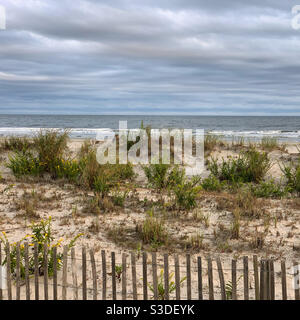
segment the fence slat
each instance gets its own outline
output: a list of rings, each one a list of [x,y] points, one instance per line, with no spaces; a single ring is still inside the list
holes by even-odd
[[[213,280],[213,276],[212,261],[210,257],[207,259],[208,271],[208,278],[209,294],[209,300],[214,300],[214,291]]]
[[[249,257],[245,256],[243,258],[243,263],[244,267],[243,270],[244,276],[243,274],[244,282],[244,300],[249,300],[249,278],[248,280],[249,274],[248,262],[248,258]]]
[[[153,252],[152,255],[152,266],[153,282],[153,286],[154,300],[158,300],[158,287],[157,270],[157,257],[155,252]]]
[[[47,243],[44,243],[43,254],[43,264],[44,282],[44,300],[48,300],[48,248]]]
[[[87,291],[86,274],[87,270],[86,261],[86,249],[83,245],[82,250],[82,298],[83,300],[87,300]]]
[[[66,300],[67,298],[67,270],[68,254],[67,256],[68,251],[68,247],[66,246],[64,246],[63,251],[63,266],[62,283],[62,300]]]
[[[38,245],[36,242],[34,245],[34,269],[35,287],[35,300],[39,300],[39,269],[38,252]]]
[[[131,263],[132,279],[132,284],[133,296],[133,300],[137,300],[138,298],[137,294],[137,290],[136,273],[136,256],[134,252],[131,252]]]
[[[2,265],[2,244],[0,241],[0,265]],[[3,295],[2,286],[0,286],[0,300],[4,299],[3,298]],[[0,279],[1,283],[2,281],[2,277],[3,279],[2,274],[2,270],[0,270],[1,281]]]
[[[164,254],[164,289],[165,287],[164,298],[165,300],[169,300],[169,263],[168,254]]]
[[[25,284],[26,300],[30,300],[30,289],[29,272],[29,249],[28,242],[25,242],[24,247],[24,260],[25,278]]]
[[[6,246],[6,268],[7,284],[7,288],[8,300],[12,300],[12,294],[11,277],[11,265],[10,250],[10,246],[8,243]]]
[[[237,300],[237,273],[236,266],[237,262],[234,258],[232,261],[232,282],[231,280],[232,284],[232,300]]]
[[[199,300],[203,300],[203,294],[202,290],[203,286],[202,281],[202,259],[201,257],[197,257],[198,274],[198,298]]]
[[[90,253],[91,267],[92,271],[93,285],[93,300],[97,300],[97,279],[96,266],[95,262],[94,253],[93,249],[90,249]]]
[[[264,300],[268,300],[268,293],[269,281],[268,264],[268,260],[264,260]]]
[[[271,300],[275,300],[275,280],[274,265],[274,261],[272,258],[270,261],[270,280],[271,284],[270,291],[270,298]]]
[[[106,254],[105,250],[101,250],[102,268],[102,300],[106,300],[107,284],[107,278],[106,261]]]
[[[112,299],[115,300],[116,300],[116,272],[115,265],[116,267],[115,262],[115,252],[111,252],[111,260],[112,276]]]
[[[127,258],[126,253],[123,253],[122,256],[122,300],[126,300],[127,298],[127,275],[126,258]]]
[[[17,243],[16,248],[16,300],[20,300],[20,267],[20,243]]]
[[[148,287],[147,278],[147,253],[145,252],[143,252],[143,298],[144,300],[148,300],[148,292],[147,285]]]
[[[287,300],[287,291],[286,274],[286,265],[285,260],[281,260],[281,276],[282,292],[282,298],[283,300]]]
[[[74,300],[78,300],[78,290],[77,273],[77,267],[75,253],[75,248],[72,248],[71,251],[71,264],[72,272],[73,290],[73,298]]]
[[[299,282],[298,284],[299,280],[299,272],[300,272],[299,268],[299,264],[295,261],[293,262],[294,270],[294,288],[295,296],[295,300],[300,300],[300,293]]]
[[[191,288],[191,258],[190,254],[186,254],[186,265],[187,281],[187,300],[191,300],[192,299]]]
[[[179,259],[177,253],[174,258],[175,264],[175,278],[176,294],[176,300],[180,300],[180,272]]]
[[[52,253],[53,257],[53,300],[57,300],[57,248],[56,245],[53,249]]]
[[[269,260],[266,260],[266,289],[267,287],[266,292],[266,300],[270,300],[270,264]]]
[[[221,291],[221,296],[222,300],[226,300],[225,284],[223,271],[221,261],[219,257],[217,259],[217,266],[219,275]]]
[[[253,265],[254,273],[255,289],[255,299],[258,300],[260,299],[259,285],[259,281],[258,266],[258,262],[257,255],[254,255],[253,258]]]

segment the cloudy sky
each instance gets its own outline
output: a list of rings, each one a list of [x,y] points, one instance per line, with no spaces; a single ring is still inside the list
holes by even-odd
[[[0,113],[129,114],[230,114],[300,115],[300,30],[295,30],[291,27],[292,7],[300,2],[287,0],[253,0],[249,1],[235,0],[100,0],[0,0],[0,4],[6,8],[7,29],[0,32]]]

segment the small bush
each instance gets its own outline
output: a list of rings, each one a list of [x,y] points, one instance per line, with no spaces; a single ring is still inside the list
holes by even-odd
[[[265,213],[265,211],[262,207],[262,202],[260,201],[254,196],[253,195],[249,189],[243,189],[245,190],[240,190],[238,194],[237,195],[237,200],[236,198],[237,203],[237,207],[239,208],[240,215],[246,216],[252,218],[258,218],[262,217]]]
[[[207,191],[220,191],[223,189],[224,185],[224,183],[220,182],[220,180],[215,176],[211,174],[210,173],[209,177],[202,180],[201,183],[202,188]]]
[[[287,181],[287,185],[290,191],[293,192],[297,192],[299,195],[300,191],[300,160],[298,160],[298,163],[293,163],[289,165],[284,165],[281,169]]]
[[[201,186],[195,186],[195,184],[191,181],[187,182],[185,182],[181,184],[174,186],[173,189],[175,196],[175,202],[177,206],[181,209],[186,209],[188,210],[195,207],[196,205],[196,198],[200,190],[202,189]]]
[[[209,163],[208,167],[212,174],[222,181],[236,182],[244,182],[242,183],[251,182],[260,182],[271,167],[270,161],[266,153],[261,153],[253,149],[243,152],[239,154],[238,158],[229,158],[228,162],[223,159],[221,164],[217,163],[217,159],[212,159]]]
[[[145,244],[149,244],[152,246],[156,247],[167,243],[168,239],[168,234],[165,228],[164,222],[160,219],[157,218],[153,216],[153,212],[149,212],[149,214],[144,221],[142,225],[138,225],[137,228],[138,233],[140,233],[142,240]]]
[[[251,192],[252,192],[254,196],[258,197],[275,198],[280,198],[286,196],[288,193],[288,188],[283,187],[281,184],[277,184],[273,181],[275,180],[269,180],[271,181],[262,182],[256,185],[251,185]]]

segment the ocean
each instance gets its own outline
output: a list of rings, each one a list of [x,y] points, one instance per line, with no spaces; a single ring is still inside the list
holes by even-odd
[[[97,130],[101,129],[105,131],[109,129],[117,130],[119,126],[119,121],[128,120],[128,128],[132,129],[140,127],[142,120],[145,126],[150,125],[155,129],[170,128],[203,129],[207,132],[222,136],[225,140],[230,140],[236,137],[244,137],[245,139],[256,140],[260,139],[265,136],[276,137],[280,141],[285,141],[300,142],[300,117],[294,116],[199,116],[133,115],[0,115],[0,136],[17,135],[30,135],[42,128],[69,128],[71,138],[95,138]]]

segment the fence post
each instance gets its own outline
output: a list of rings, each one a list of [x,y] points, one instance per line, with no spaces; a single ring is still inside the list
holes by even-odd
[[[73,296],[74,300],[78,300],[78,291],[77,274],[76,261],[75,252],[75,248],[72,248],[71,251],[71,257],[72,271],[73,289]]]
[[[83,300],[87,300],[87,292],[86,275],[86,249],[84,245],[82,248],[82,298]]]
[[[283,300],[287,300],[287,292],[286,275],[286,265],[285,260],[281,260],[281,275],[282,291],[282,298]]]
[[[202,282],[202,261],[201,257],[199,257],[197,258],[198,274],[198,298],[199,300],[203,300],[202,285],[203,287]]]
[[[147,253],[145,252],[143,252],[143,299],[146,300],[148,299],[147,280]]]
[[[102,268],[102,300],[106,300],[106,296],[107,282],[107,278],[106,261],[106,254],[105,250],[101,250]]]
[[[122,255],[122,300],[126,300],[127,298],[127,280],[126,259],[126,255],[124,252]]]
[[[39,269],[38,252],[38,243],[35,243],[34,246],[34,266],[35,284],[35,300],[39,300]]]
[[[136,273],[136,257],[134,252],[131,252],[131,262],[132,278],[132,284],[133,296],[133,300],[137,300],[138,299],[137,294],[137,290]]]
[[[20,300],[20,244],[19,241],[16,245],[16,300]]]
[[[115,300],[116,300],[116,277],[115,260],[115,252],[111,252],[111,260],[112,276],[112,299]]]
[[[243,257],[244,273],[244,300],[249,300],[249,282],[248,278],[249,274],[248,263],[248,257],[246,256]]]
[[[177,253],[174,258],[175,262],[175,278],[176,294],[176,300],[180,300],[180,274],[179,259]]]
[[[295,271],[297,272],[294,272],[294,288],[295,296],[295,300],[300,300],[300,296],[299,279],[299,272],[300,272],[299,268],[299,264],[295,261],[293,262],[294,270]]]
[[[270,300],[270,265],[269,260],[267,260],[265,261],[266,267],[266,275],[265,280],[266,278],[265,282],[266,292],[266,300]]]
[[[2,244],[0,241],[0,265],[2,265]],[[0,289],[0,300],[4,299],[3,298],[3,292],[1,288]],[[2,274],[1,275],[2,277]]]
[[[237,275],[236,266],[237,262],[236,260],[232,260],[232,300],[237,300]]]
[[[25,284],[26,296],[26,300],[30,300],[30,289],[29,272],[29,251],[28,242],[25,242],[24,249],[24,256],[25,274]]]
[[[48,250],[47,243],[44,243],[43,254],[43,263],[44,281],[44,300],[48,300]]]
[[[62,287],[62,300],[66,300],[67,298],[67,267],[68,257],[67,255],[68,251],[68,247],[65,245],[63,249],[63,269],[62,282],[63,280]]]
[[[154,251],[152,254],[152,264],[153,282],[153,286],[154,300],[158,300],[158,287],[157,270],[157,259],[156,254]]]
[[[222,268],[222,264],[219,256],[217,259],[217,266],[219,275],[221,291],[221,296],[222,300],[226,300],[225,285],[224,276]]]
[[[262,258],[260,261],[260,300],[264,300],[264,291],[265,293],[264,286],[264,262]]]
[[[207,259],[208,271],[208,278],[209,294],[209,300],[214,300],[214,291],[213,280],[213,276],[212,261],[210,257]]]
[[[274,261],[272,258],[270,261],[270,280],[271,284],[270,289],[270,298],[271,300],[275,300],[275,276],[274,265]]]
[[[257,255],[254,255],[253,258],[254,277],[255,285],[255,299],[258,300],[260,299],[259,285],[259,281],[258,266],[258,262]]]
[[[6,266],[7,280],[7,284],[8,300],[12,300],[12,295],[11,278],[11,267],[10,250],[10,245],[11,244],[7,243],[6,248]]]
[[[164,298],[165,300],[169,300],[169,269],[168,254],[164,254],[164,287],[165,289],[164,294]]]
[[[94,255],[93,249],[90,249],[90,253],[91,267],[92,271],[93,285],[93,300],[97,300],[97,278],[96,267]]]
[[[53,300],[57,300],[57,248],[56,245],[53,249],[52,253],[53,257]]]
[[[191,288],[191,258],[190,254],[186,254],[186,265],[187,281],[187,300],[191,300],[192,299]]]

